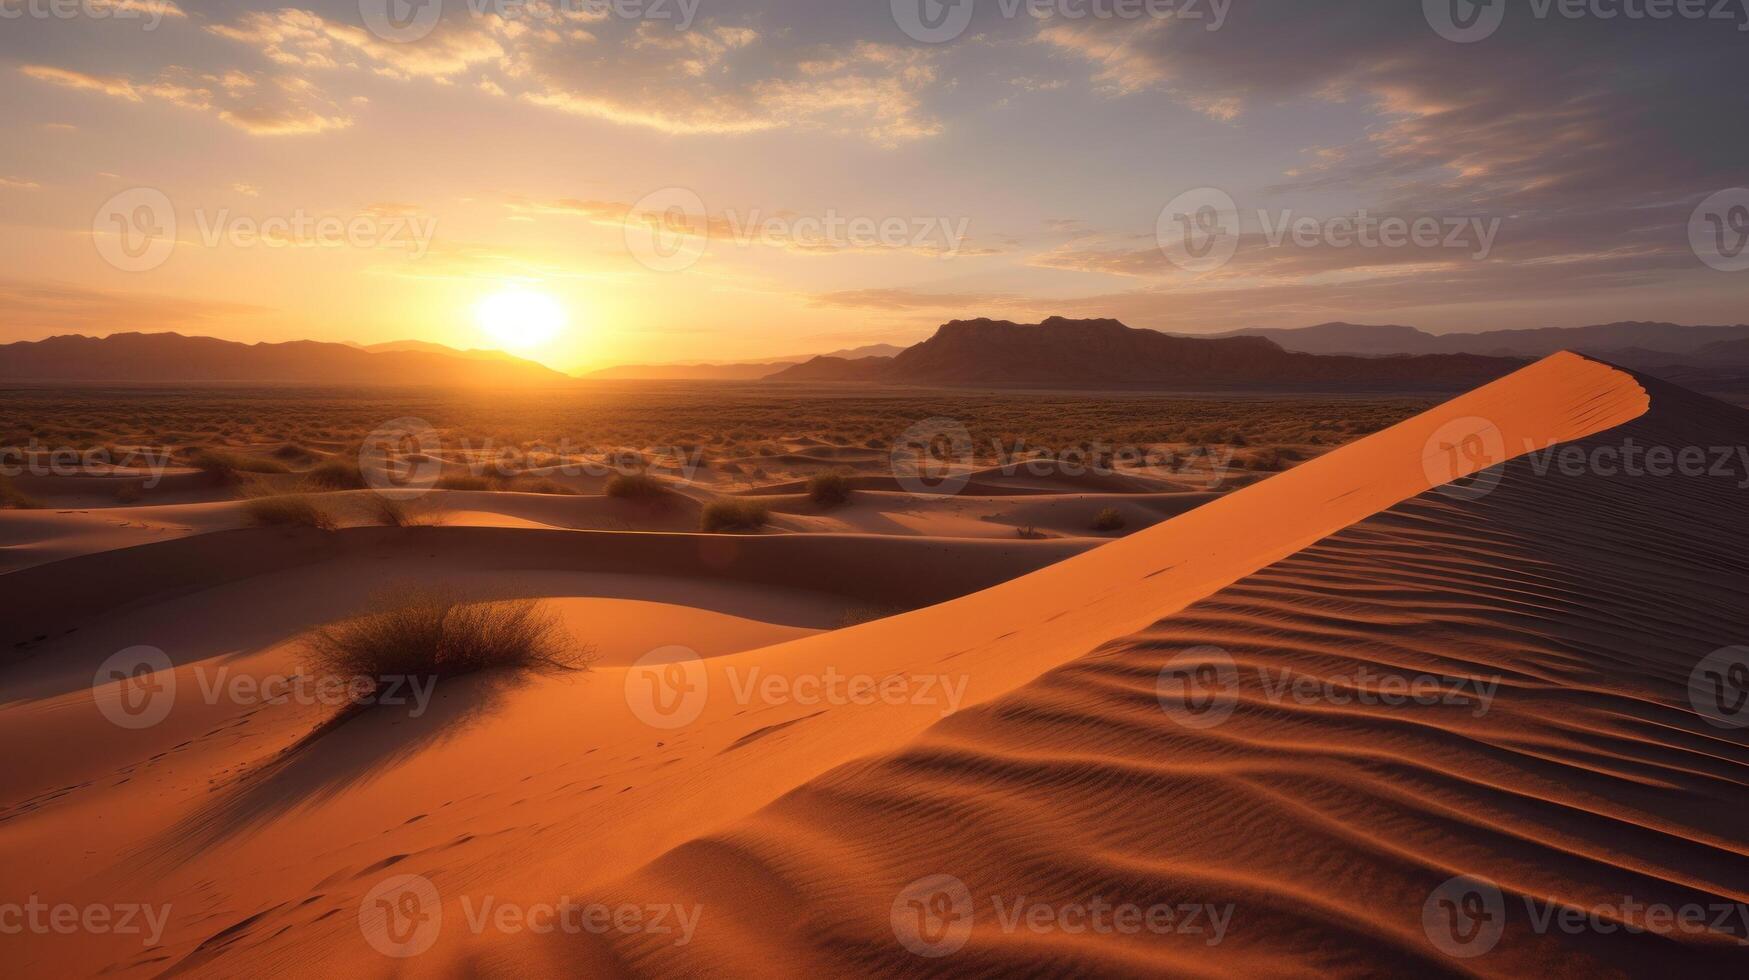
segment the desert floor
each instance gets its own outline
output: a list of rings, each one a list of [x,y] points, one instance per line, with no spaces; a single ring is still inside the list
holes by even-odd
[[[1458,399],[917,394],[782,396],[725,386],[714,399],[655,385],[577,400],[240,391],[23,391],[0,411],[0,445],[26,447],[0,517],[0,736],[16,749],[0,772],[0,901],[163,910],[162,931],[28,929],[0,937],[0,965],[19,975],[939,975],[1612,974],[1740,969],[1749,952],[1749,737],[1706,713],[1690,686],[1708,656],[1749,641],[1746,471],[1656,475],[1549,466],[1551,448],[1741,447],[1749,437],[1745,411],[1575,355],[1557,355]],[[267,694],[307,675],[309,636],[412,584],[441,584],[477,601],[538,598],[595,657],[590,670],[446,680],[419,709]],[[147,647],[169,661],[150,689],[104,672],[120,653]],[[1167,928],[1087,928],[1089,905],[1165,911]],[[1435,926],[1478,893],[1491,942]],[[1650,906],[1720,910],[1696,928],[1647,913]],[[946,449],[920,493],[910,444]],[[566,907],[602,914],[579,929],[552,925]],[[50,457],[59,446],[90,454],[70,473]],[[1397,694],[1429,680],[1439,696],[1407,703]],[[1582,912],[1571,931],[1537,916]]]

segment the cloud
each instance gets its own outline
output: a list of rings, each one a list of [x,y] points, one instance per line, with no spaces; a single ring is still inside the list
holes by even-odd
[[[625,50],[609,46],[592,53],[552,50],[528,50],[519,97],[530,103],[582,116],[679,135],[739,135],[785,130],[821,131],[890,146],[935,136],[943,124],[922,107],[923,96],[938,82],[932,52],[865,43],[795,47],[751,31],[722,28],[676,40],[648,27],[637,33],[630,61]]]
[[[482,18],[482,27],[453,28],[449,26],[416,43],[398,44],[381,41],[362,28],[330,21],[308,10],[283,9],[270,13],[248,13],[233,24],[207,26],[210,33],[253,47],[272,63],[292,68],[315,69],[367,68],[392,77],[443,77],[463,73],[475,65],[498,61],[506,53],[494,33],[511,30],[501,18]]]
[[[805,255],[885,254],[906,253],[934,258],[1002,255],[1008,249],[974,243],[964,234],[969,220],[943,217],[884,218],[835,214],[807,215],[784,209],[733,209],[716,212],[639,210],[636,204],[612,201],[569,199],[538,201],[514,199],[507,205],[519,216],[546,214],[579,217],[595,224],[619,228],[660,226],[667,234],[741,246],[758,245]]]
[[[316,133],[348,127],[352,122],[309,81],[292,75],[275,75],[262,84],[254,77],[232,70],[222,74],[196,73],[174,65],[148,81],[116,76],[99,76],[53,66],[25,65],[20,69],[27,77],[73,90],[93,92],[135,103],[155,99],[183,108],[212,113],[229,125],[256,136],[278,136]]]
[[[11,177],[0,175],[0,189],[20,190],[31,191],[38,190],[41,186],[38,182],[21,178]]]
[[[83,332],[106,336],[110,332],[230,324],[237,318],[266,312],[265,308],[247,304],[128,292],[115,292],[50,281],[0,280],[0,319],[11,339],[23,339],[49,332]]]
[[[810,305],[820,307],[888,311],[965,311],[984,310],[1017,304],[1030,305],[1034,302],[1005,294],[973,293],[932,293],[903,288],[872,288],[825,293],[810,297]]]

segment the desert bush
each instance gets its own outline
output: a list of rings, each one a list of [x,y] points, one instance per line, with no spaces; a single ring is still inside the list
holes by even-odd
[[[436,489],[462,491],[482,491],[492,489],[492,483],[486,477],[468,474],[453,474],[441,477],[435,484]]]
[[[710,533],[742,531],[755,531],[765,526],[769,521],[769,509],[764,503],[746,499],[732,498],[712,502],[705,507],[702,516],[702,529]]]
[[[577,495],[577,490],[548,478],[529,478],[525,477],[505,482],[501,488],[512,491],[533,494],[554,495]]]
[[[844,504],[849,500],[853,492],[849,479],[842,473],[829,472],[817,474],[808,481],[808,495],[815,504],[822,506],[835,506]]]
[[[1123,529],[1127,524],[1127,519],[1115,508],[1106,507],[1096,515],[1092,524],[1092,530],[1099,532],[1111,532]]]
[[[308,497],[300,494],[256,498],[246,501],[243,506],[244,513],[258,526],[311,527],[331,531],[336,526],[332,517],[316,506]]]
[[[404,528],[412,526],[418,523],[404,502],[380,494],[372,496],[367,505],[367,509],[373,522],[379,525]]]
[[[356,457],[351,454],[333,456],[323,461],[307,472],[306,479],[313,485],[330,490],[352,490],[366,488],[366,483]]]
[[[445,591],[406,591],[377,597],[372,611],[316,631],[307,641],[316,668],[332,676],[369,678],[452,677],[486,671],[567,671],[587,668],[592,658],[589,649],[577,645],[552,613],[534,599],[468,603]]]
[[[1268,447],[1254,453],[1247,462],[1249,468],[1256,471],[1267,472],[1276,472],[1287,468],[1288,463],[1296,460],[1298,454],[1275,447]]]
[[[189,464],[205,473],[221,484],[232,484],[240,481],[240,474],[282,474],[290,472],[289,468],[276,460],[245,456],[211,448],[203,447],[193,451],[189,456]]]
[[[1044,533],[1039,531],[1033,526],[1022,526],[1017,529],[1017,536],[1022,539],[1027,540],[1041,540],[1047,537]]]
[[[612,478],[605,487],[606,496],[617,499],[635,499],[648,500],[661,498],[669,492],[667,485],[657,478],[645,473],[623,473]]]
[[[36,509],[41,505],[32,498],[18,490],[4,476],[0,476],[0,509]]]

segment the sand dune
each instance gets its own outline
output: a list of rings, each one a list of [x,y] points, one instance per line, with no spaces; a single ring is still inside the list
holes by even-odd
[[[406,540],[359,528],[318,541],[282,532],[232,530],[13,572],[4,609],[34,656],[7,671],[23,693],[0,708],[0,732],[53,734],[47,760],[7,787],[0,817],[0,873],[71,901],[101,895],[170,903],[175,913],[158,945],[31,936],[19,961],[138,973],[526,971],[544,975],[1093,972],[1122,974],[1420,970],[1493,974],[1602,970],[1672,956],[1705,968],[1732,953],[1716,937],[1617,935],[1585,948],[1514,931],[1486,961],[1444,959],[1419,926],[1427,891],[1457,873],[1488,874],[1508,893],[1583,902],[1622,888],[1648,899],[1746,899],[1745,746],[1699,721],[1683,697],[1694,656],[1742,639],[1743,530],[1729,488],[1705,481],[1538,477],[1516,461],[1490,496],[1461,501],[1436,494],[1440,435],[1491,419],[1508,455],[1572,440],[1742,441],[1742,413],[1571,355],[1557,355],[1395,427],[1137,533],[1002,583],[1023,547],[1080,550],[1072,543],[807,535],[728,539],[487,528],[427,528]],[[915,600],[990,576],[974,593],[904,615],[684,661],[683,725],[634,696],[655,680],[619,657],[588,675],[446,689],[433,712],[416,720],[367,715],[279,764],[321,718],[314,710],[209,706],[127,739],[99,720],[78,677],[120,642],[142,642],[202,609],[230,609],[177,652],[179,672],[224,662],[261,672],[296,658],[296,631],[337,616],[335,601],[260,615],[278,574],[328,577],[341,592],[363,572],[324,576],[334,563],[427,565],[426,550],[480,573],[706,570],[727,581]],[[895,931],[893,908],[909,882],[952,874],[979,896],[1024,894],[1055,904],[1097,896],[1235,908],[1217,948],[1187,936],[1010,935],[978,907],[965,947],[942,961],[913,956]],[[1279,668],[1326,679],[1357,671],[1502,679],[1491,711],[1280,705],[1241,684],[1227,724],[1200,730],[1174,724],[1156,694],[1161,667],[1197,645],[1225,648],[1243,678]],[[671,935],[542,936],[466,927],[463,901],[527,906],[558,900],[702,905],[695,942],[677,947]],[[420,957],[385,961],[360,930],[360,902],[386,878],[421,874],[436,890],[445,926]],[[895,681],[899,697],[817,703],[795,696],[737,696],[754,671],[790,692],[828,672]],[[817,629],[819,605],[761,609],[718,597],[748,644],[769,628]],[[716,625],[639,619],[648,627],[615,647],[693,645]],[[1677,517],[1648,531],[1631,518],[1654,507]],[[61,632],[121,603],[85,636]]]
[[[1522,459],[1479,501],[1427,493],[1362,522],[1008,695],[945,720],[895,754],[834,770],[736,825],[678,848],[597,898],[708,906],[694,943],[679,948],[654,936],[630,937],[601,955],[634,974],[914,974],[930,965],[895,940],[892,901],[913,881],[951,874],[979,899],[972,930],[942,967],[955,975],[1086,972],[1150,975],[1424,972],[1490,975],[1732,975],[1745,963],[1746,924],[1734,912],[1749,900],[1749,744],[1708,722],[1689,704],[1689,674],[1701,658],[1748,635],[1749,526],[1718,521],[1740,505],[1742,473],[1711,478],[1539,475]],[[1109,899],[1233,910],[1218,948],[1206,919],[1197,934],[1085,937],[1004,932],[985,896],[1024,896],[1042,905],[1072,904],[1103,893]],[[1749,415],[1649,380],[1652,412],[1580,445],[1744,445]],[[1499,943],[1475,959],[1453,959],[1429,941],[1422,915],[1429,896],[1455,875],[1480,875],[1498,884],[1506,915]],[[1158,678],[1175,664],[1216,663],[1225,655],[1234,677],[1218,725],[1178,724],[1162,708]],[[1651,932],[1535,932],[1533,909],[1605,910],[1606,921],[1646,926],[1646,905],[1707,909],[1705,926],[1683,934],[1669,922]],[[1439,678],[1452,697],[1428,704],[1365,703],[1356,692],[1418,677]],[[1279,696],[1284,675],[1336,684],[1346,703]]]

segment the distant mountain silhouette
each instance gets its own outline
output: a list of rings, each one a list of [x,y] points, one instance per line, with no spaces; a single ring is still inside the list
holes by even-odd
[[[413,351],[440,354],[478,360],[509,361],[523,360],[503,351],[486,349],[461,349],[430,342],[415,340],[403,340],[368,345],[348,344],[373,353],[381,353]]]
[[[438,385],[447,386],[553,384],[572,380],[565,375],[534,362],[511,357],[481,358],[457,352],[442,353],[424,349],[372,351],[345,344],[307,341],[249,344],[170,333],[120,333],[101,338],[73,335],[0,345],[0,379],[15,381],[196,382],[287,382],[342,385]]]
[[[1301,328],[1252,328],[1209,336],[1213,338],[1258,337],[1270,339],[1288,350],[1321,354],[1387,355],[1456,353],[1539,358],[1565,349],[1607,357],[1611,352],[1628,351],[1693,354],[1712,343],[1749,339],[1749,325],[1719,326],[1690,326],[1653,322],[1624,322],[1569,328],[1535,328],[1435,335],[1404,325],[1364,325],[1336,322]]]
[[[889,344],[875,344],[818,355],[801,355],[750,362],[620,365],[588,373],[585,378],[606,380],[756,380],[768,377],[792,365],[807,362],[817,357],[850,360],[894,356],[905,348]]]
[[[774,374],[770,381],[805,382],[857,380],[907,384],[1159,387],[1169,385],[1270,383],[1287,384],[1319,383],[1469,386],[1499,377],[1522,364],[1518,360],[1461,355],[1376,358],[1314,355],[1289,351],[1263,337],[1192,338],[1133,328],[1111,319],[1073,320],[1055,317],[1034,325],[984,319],[958,320],[942,325],[933,337],[892,357],[850,361],[821,357]]]

